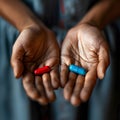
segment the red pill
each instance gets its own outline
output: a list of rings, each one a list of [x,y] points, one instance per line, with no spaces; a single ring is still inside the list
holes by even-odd
[[[41,75],[45,73],[50,72],[51,68],[48,66],[44,66],[44,67],[36,69],[35,71],[34,69],[34,74],[37,75]]]

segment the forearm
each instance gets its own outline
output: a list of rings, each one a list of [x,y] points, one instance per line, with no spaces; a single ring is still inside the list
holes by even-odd
[[[7,20],[11,23],[20,31],[21,31],[26,28],[30,26],[36,26],[37,29],[38,23],[40,24],[39,20],[36,17],[28,7],[20,0],[0,0],[0,16],[1,16]]]
[[[98,26],[98,28],[103,29],[105,26],[107,24],[114,20],[119,16],[120,16],[120,10],[119,12],[120,4],[120,0],[102,0],[94,6],[84,17],[80,22],[80,24],[83,23],[87,23],[92,24]]]

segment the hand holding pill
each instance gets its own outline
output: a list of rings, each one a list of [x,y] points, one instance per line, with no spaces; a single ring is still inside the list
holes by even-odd
[[[11,61],[14,72],[14,74],[17,78],[22,77],[23,85],[26,92],[29,97],[34,100],[39,102],[39,103],[44,105],[54,101],[55,100],[55,96],[54,89],[57,89],[59,86],[59,71],[58,73],[59,65],[59,47],[56,39],[54,34],[49,30],[43,27],[43,24],[40,29],[40,32],[38,29],[34,28],[28,28],[22,31],[16,41],[13,48],[12,56]],[[43,30],[41,32],[41,29],[45,29]],[[35,71],[33,70],[38,69]],[[42,69],[40,68],[43,67]]]
[[[108,46],[104,37],[100,30],[93,26],[86,23],[87,24],[79,24],[70,30],[67,34],[63,42],[61,50],[61,74],[60,72],[61,80],[61,85],[64,89],[63,95],[64,93],[64,98],[69,101],[74,105],[77,106],[81,104],[81,102],[87,101],[89,99],[93,89],[96,83],[97,78],[103,79],[104,75],[109,64],[109,57]]]

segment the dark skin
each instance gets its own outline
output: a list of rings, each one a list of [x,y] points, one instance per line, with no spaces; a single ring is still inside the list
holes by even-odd
[[[13,46],[12,54],[11,59],[11,63],[14,73],[15,77],[18,78],[22,77],[22,79],[23,85],[27,95],[32,99],[39,102],[40,104],[45,105],[54,101],[56,97],[54,91],[56,89],[60,86],[59,83],[59,72],[58,72],[60,61],[60,50],[54,33],[46,27],[45,26],[29,9],[21,0],[1,0],[0,12],[3,17],[11,22],[20,32],[20,33],[18,37]],[[51,67],[51,71],[40,76],[35,76],[34,74],[34,70],[40,67],[46,66],[46,65]]]
[[[70,101],[73,105],[77,106],[78,105],[82,102],[88,100],[96,83],[96,79],[99,77],[101,79],[103,78],[106,70],[109,64],[109,59],[108,46],[103,35],[97,28],[87,24],[83,24],[79,26],[77,26],[69,31],[69,32],[66,37],[63,44],[61,54],[62,63],[61,68],[61,83],[64,88],[64,96],[66,100]],[[87,74],[85,76],[79,75],[76,74],[68,71],[68,67],[70,64],[74,64],[84,68],[87,70]]]
[[[51,31],[46,28],[45,27],[45,32],[43,29],[42,33],[37,33],[36,31],[29,29],[23,30],[17,39],[13,47],[13,51],[11,59],[12,66],[14,69],[14,73],[17,78],[22,77],[23,81],[23,85],[26,92],[28,96],[34,100],[36,100],[40,103],[42,104],[46,104],[55,100],[55,94],[53,90],[58,88],[59,86],[59,76],[58,72],[59,58],[59,49],[55,36]],[[51,69],[50,73],[46,73],[40,76],[35,76],[34,74],[34,70],[37,68],[42,67],[44,66],[50,66],[52,70]]]
[[[118,8],[119,8],[120,4],[119,0],[102,0],[90,10],[78,24],[69,30],[63,42],[61,50],[61,68],[60,77],[58,72],[60,61],[60,50],[55,36],[53,32],[44,25],[25,4],[20,0],[0,0],[0,15],[7,20],[12,24],[18,29],[20,33],[16,41],[13,46],[12,54],[11,58],[11,62],[15,77],[18,78],[22,77],[23,85],[26,92],[29,97],[34,100],[39,102],[40,104],[45,105],[54,101],[55,99],[55,95],[54,90],[60,87],[59,80],[64,90],[64,95],[65,99],[71,102],[75,107],[81,104],[81,102],[88,100],[94,88],[97,78],[103,79],[107,68],[109,64],[109,51],[107,43],[104,36],[101,31],[104,27],[107,24],[118,16],[120,15]],[[85,77],[73,73],[68,71],[68,66],[71,64],[75,64],[84,68],[88,71]],[[36,68],[44,66],[45,65],[49,65],[52,69],[50,73],[46,73],[41,76],[35,76],[33,72]]]
[[[103,33],[102,34],[102,30],[106,24],[113,20],[120,15],[119,9],[120,5],[120,1],[106,0],[102,0],[94,6],[93,7],[84,17],[78,24],[69,30],[64,40],[61,50],[61,84],[64,89],[64,98],[69,101],[72,105],[77,106],[86,101],[89,99],[95,86],[97,78],[102,79],[104,78],[106,70],[109,65],[110,61],[109,60],[109,48]],[[68,70],[68,66],[71,64],[74,64],[84,68],[87,70],[87,74],[84,76],[73,73]]]

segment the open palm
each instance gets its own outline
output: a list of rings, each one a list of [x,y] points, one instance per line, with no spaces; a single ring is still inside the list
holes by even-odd
[[[103,35],[100,30],[96,27],[86,24],[82,24],[76,26],[69,31],[63,43],[61,53],[61,84],[64,88],[64,95],[65,99],[69,100],[73,105],[78,105],[82,102],[80,101],[85,101],[89,98],[94,87],[96,82],[97,77],[98,78],[102,79],[109,64],[109,59],[108,46]],[[73,73],[68,70],[68,66],[71,64],[74,64],[84,68],[88,71],[87,72],[86,76],[76,75],[78,74]]]
[[[16,41],[13,47],[12,58],[11,56],[11,61],[15,76],[18,78],[22,76],[23,81],[23,85],[28,96],[42,104],[46,104],[55,100],[55,95],[53,90],[59,87],[59,76],[58,72],[59,60],[59,49],[55,36],[51,31],[46,28],[45,28],[41,30],[27,29],[23,30]],[[41,67],[46,66],[46,65],[51,67],[51,69],[50,73],[46,73],[40,76],[35,76],[34,74],[34,70],[37,68]]]

